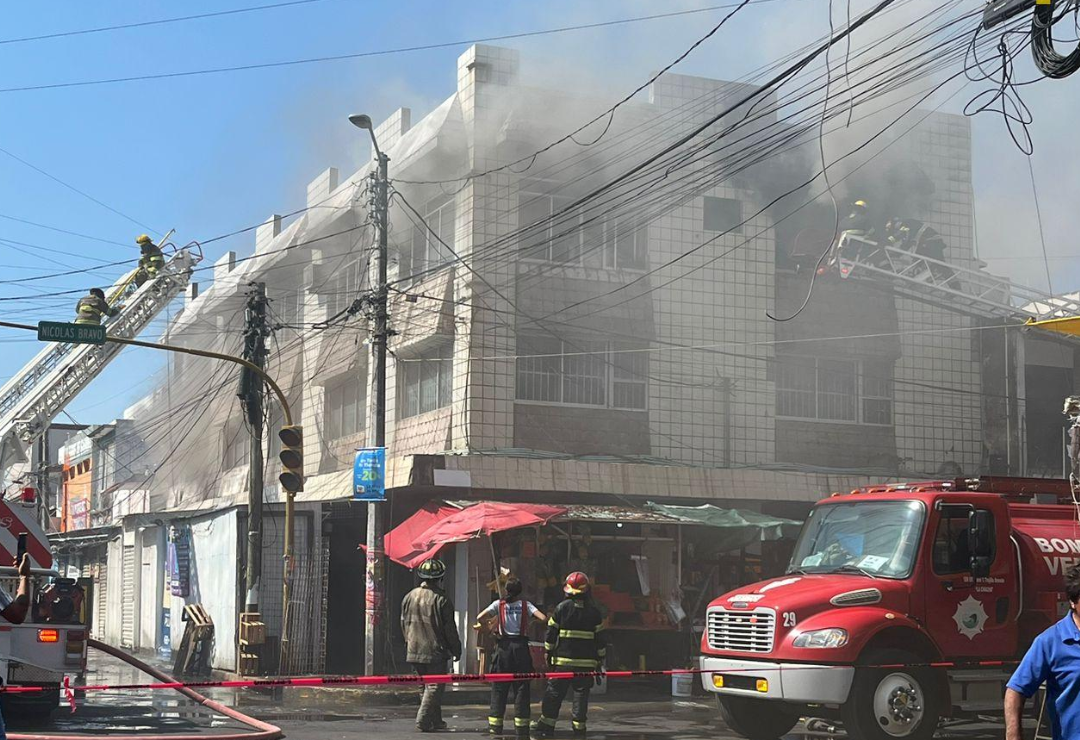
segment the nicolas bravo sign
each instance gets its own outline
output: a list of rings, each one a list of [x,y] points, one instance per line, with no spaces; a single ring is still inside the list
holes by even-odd
[[[103,345],[106,340],[106,334],[105,327],[99,325],[41,321],[38,325],[38,341],[45,341],[67,343]]]

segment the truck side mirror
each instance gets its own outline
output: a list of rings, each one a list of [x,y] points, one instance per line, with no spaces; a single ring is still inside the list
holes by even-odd
[[[971,555],[971,569],[973,577],[977,578],[989,576],[993,558],[994,544],[993,515],[987,510],[976,509],[969,514],[968,539],[969,550]]]

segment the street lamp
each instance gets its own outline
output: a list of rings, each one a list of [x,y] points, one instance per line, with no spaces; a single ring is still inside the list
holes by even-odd
[[[373,360],[375,372],[375,399],[372,446],[385,449],[386,383],[386,368],[388,325],[387,299],[388,221],[388,158],[379,148],[371,118],[364,114],[349,115],[350,124],[369,132],[377,159],[378,165],[374,181],[374,218],[378,232],[378,242],[373,261],[375,270],[374,293],[375,320],[372,341]],[[377,502],[369,502],[367,516],[366,559],[366,581],[367,605],[365,623],[365,674],[374,676],[381,662],[381,646],[385,643],[384,591],[383,535],[385,528],[383,507]]]
[[[352,114],[347,118],[351,123],[358,128],[366,130],[369,132],[377,158],[381,165],[383,157],[381,150],[380,150],[375,136],[374,127],[370,116],[363,114]]]

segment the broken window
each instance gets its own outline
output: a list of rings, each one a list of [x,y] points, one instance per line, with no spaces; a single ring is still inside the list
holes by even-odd
[[[741,201],[735,199],[704,196],[704,210],[703,231],[739,234],[743,233],[743,218]]]

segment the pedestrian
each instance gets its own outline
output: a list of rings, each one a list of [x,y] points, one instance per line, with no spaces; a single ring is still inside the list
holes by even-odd
[[[505,585],[506,596],[493,602],[479,613],[474,628],[480,629],[482,620],[496,617],[496,645],[490,669],[491,673],[530,673],[534,670],[528,643],[528,628],[530,623],[547,621],[546,615],[530,602],[521,598],[522,584],[518,578],[510,576]],[[515,713],[514,724],[518,737],[528,737],[531,714],[530,699],[530,684],[528,680],[508,682],[492,682],[488,723],[489,734],[494,735],[502,734],[506,707],[509,699],[513,695]]]
[[[2,588],[0,588],[0,616],[9,623],[20,624],[24,621],[30,606],[30,587],[29,580],[31,565],[31,561],[28,555],[24,554],[21,560],[15,564],[18,569],[18,585],[16,594],[14,598]],[[0,740],[6,740],[7,736],[2,714],[0,714]]]
[[[586,732],[589,694],[594,683],[599,684],[603,661],[606,655],[606,640],[601,612],[589,598],[590,583],[587,575],[581,572],[573,572],[566,577],[563,591],[568,598],[559,603],[549,620],[545,646],[548,665],[557,671],[569,670],[586,674],[567,678],[549,680],[542,704],[540,717],[532,726],[534,737],[549,738],[553,736],[561,705],[568,691],[573,690],[572,728],[575,735],[583,736]]]
[[[448,661],[461,659],[462,645],[456,626],[454,605],[442,588],[446,567],[439,559],[431,558],[421,563],[416,570],[421,583],[406,595],[402,604],[401,625],[407,648],[406,659],[418,676],[448,673]],[[432,732],[447,729],[442,717],[442,701],[445,683],[424,684],[416,722],[417,729],[422,732]]]
[[[1071,608],[1063,618],[1037,636],[1007,685],[1004,700],[1006,740],[1021,740],[1023,706],[1026,699],[1034,695],[1045,681],[1047,695],[1046,708],[1051,720],[1053,740],[1073,740],[1080,737],[1080,566],[1073,566],[1065,574],[1065,590]]]

